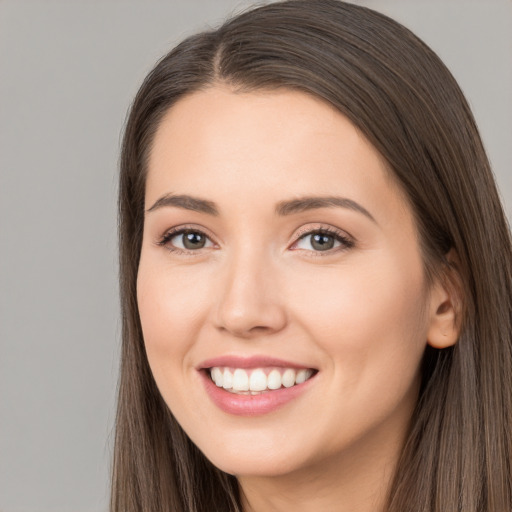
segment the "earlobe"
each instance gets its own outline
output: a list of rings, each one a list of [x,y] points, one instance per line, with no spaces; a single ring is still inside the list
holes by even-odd
[[[462,310],[462,289],[460,276],[457,269],[457,256],[452,249],[447,256],[448,264],[443,279],[438,281],[433,287],[430,298],[430,321],[427,338],[427,343],[434,348],[441,349],[454,345],[458,340],[460,333]]]
[[[459,335],[459,330],[457,324],[457,317],[454,306],[448,298],[437,309],[431,319],[427,339],[428,344],[433,347],[439,349],[446,348],[453,345],[457,342]]]

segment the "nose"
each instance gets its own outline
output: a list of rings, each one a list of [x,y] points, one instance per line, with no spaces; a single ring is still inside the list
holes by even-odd
[[[280,292],[277,268],[260,254],[253,253],[249,255],[241,255],[226,263],[226,267],[221,280],[215,318],[216,327],[220,330],[241,338],[253,338],[277,333],[285,327],[287,322],[286,308]]]

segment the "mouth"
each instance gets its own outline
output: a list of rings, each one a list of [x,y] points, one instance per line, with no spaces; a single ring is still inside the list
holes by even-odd
[[[284,388],[291,388],[307,381],[315,374],[316,370],[309,368],[301,368],[301,369],[281,367],[241,368],[215,366],[206,370],[209,376],[216,386],[234,394],[241,395],[257,395],[274,391]]]
[[[274,412],[308,392],[312,387],[318,373],[317,369],[273,358],[262,356],[246,357],[223,356],[205,361],[197,368],[202,378],[205,391],[216,406],[229,415],[252,416],[262,415]]]

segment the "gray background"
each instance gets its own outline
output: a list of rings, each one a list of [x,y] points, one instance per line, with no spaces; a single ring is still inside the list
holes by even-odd
[[[0,512],[72,512],[106,511],[119,343],[119,326],[116,275],[116,176],[120,134],[127,108],[144,75],[162,54],[186,35],[220,21],[249,3],[231,0],[117,1],[0,1]],[[411,28],[440,54],[461,84],[472,105],[495,170],[509,217],[512,218],[512,8],[511,0],[480,1],[374,0],[360,3],[385,12]]]

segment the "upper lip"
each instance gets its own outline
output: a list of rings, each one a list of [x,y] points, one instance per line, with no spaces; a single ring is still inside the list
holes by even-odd
[[[223,355],[202,361],[197,367],[198,370],[208,369],[213,367],[250,368],[273,367],[278,367],[300,369],[314,369],[306,364],[306,365],[269,356],[261,355],[257,355],[248,357],[231,355]]]

